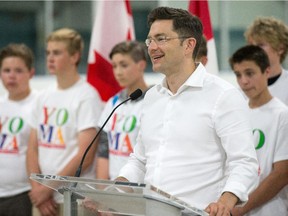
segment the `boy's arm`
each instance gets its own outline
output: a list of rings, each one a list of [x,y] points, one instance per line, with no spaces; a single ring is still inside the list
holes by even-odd
[[[95,136],[97,132],[98,131],[94,128],[89,128],[79,132],[78,137],[78,144],[79,146],[77,154],[70,160],[67,164],[57,175],[62,176],[75,176],[76,171],[78,168],[85,152],[91,142]],[[82,166],[82,172],[87,168],[93,163],[95,154],[96,154],[97,144],[98,141],[96,140],[91,147],[88,152],[85,158],[84,162]]]
[[[273,164],[273,169],[271,173],[267,176],[251,194],[247,203],[242,207],[237,207],[232,211],[232,215],[243,215],[250,211],[251,210],[256,208],[264,204],[268,201],[272,199],[280,190],[288,184],[288,160],[283,160],[285,161],[280,161]]]

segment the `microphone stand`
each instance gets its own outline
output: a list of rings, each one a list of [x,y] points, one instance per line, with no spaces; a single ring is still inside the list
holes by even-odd
[[[82,158],[79,166],[75,174],[75,177],[80,177],[84,160],[88,152],[99,135],[111,117],[112,115],[118,107],[130,100],[135,100],[141,96],[142,94],[142,93],[141,89],[137,89],[132,93],[130,94],[129,98],[128,98],[117,105],[112,111],[102,126],[85,151]]]
[[[99,135],[111,117],[112,115],[118,107],[130,100],[133,98],[130,97],[128,98],[122,102],[117,105],[112,111],[100,129],[97,133],[96,135],[91,142],[85,151],[85,153],[84,153],[79,166],[75,174],[75,177],[80,177],[82,169],[83,164],[86,156],[88,152]]]

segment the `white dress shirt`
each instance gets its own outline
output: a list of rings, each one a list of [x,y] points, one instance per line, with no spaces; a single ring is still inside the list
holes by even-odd
[[[258,164],[252,136],[252,131],[248,117],[248,109],[247,104],[239,91],[229,83],[213,75],[207,73],[203,65],[199,64],[197,68],[174,95],[167,88],[165,78],[162,84],[156,85],[146,93],[144,100],[139,133],[134,151],[126,165],[120,170],[120,175],[132,182],[142,182],[153,185],[173,195],[195,207],[202,209],[219,198],[223,192],[228,191],[233,193],[243,202],[248,201],[248,193],[255,189],[258,184]]]

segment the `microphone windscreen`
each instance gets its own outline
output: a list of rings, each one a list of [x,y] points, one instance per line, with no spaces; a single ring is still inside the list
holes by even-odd
[[[131,93],[129,97],[132,99],[130,100],[135,100],[141,96],[142,94],[142,93],[141,89],[138,89],[136,90],[132,93]]]

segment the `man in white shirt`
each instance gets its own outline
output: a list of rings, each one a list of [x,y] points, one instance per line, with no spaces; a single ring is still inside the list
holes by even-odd
[[[202,31],[202,25],[200,20],[185,10],[165,7],[160,7],[153,10],[148,17],[148,22],[150,29],[146,43],[153,66],[153,70],[164,74],[165,78],[162,83],[153,87],[146,93],[143,103],[143,110],[140,121],[138,141],[128,162],[121,170],[117,180],[121,181],[142,182],[151,184],[197,208],[204,209],[211,215],[230,215],[230,210],[237,204],[248,201],[248,195],[258,184],[258,164],[254,148],[252,135],[247,113],[248,109],[243,97],[237,89],[225,81],[213,75],[207,73],[205,68],[201,63],[196,64],[195,59],[201,41]]]

